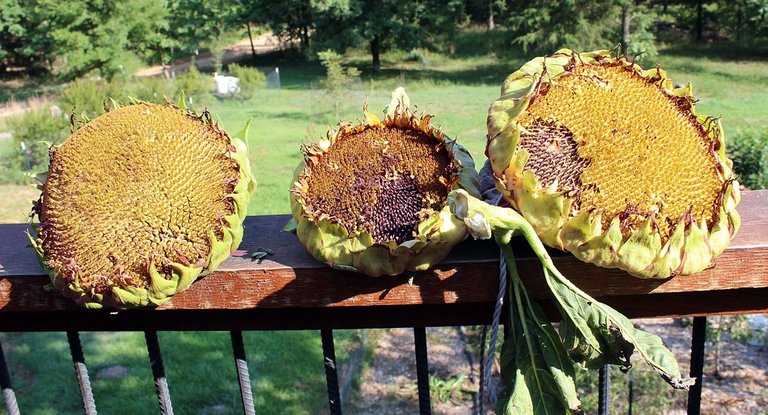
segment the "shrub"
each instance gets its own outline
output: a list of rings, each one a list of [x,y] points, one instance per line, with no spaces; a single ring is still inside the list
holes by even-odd
[[[430,59],[426,56],[428,55],[428,51],[424,49],[414,48],[406,55],[404,61],[415,62],[428,67],[431,64]]]
[[[213,81],[210,76],[202,74],[197,68],[193,60],[190,64],[189,70],[182,75],[176,78],[176,87],[177,95],[185,94],[184,95],[192,107],[200,109],[205,106],[212,104],[214,100],[212,93],[213,85]]]
[[[331,50],[317,53],[319,58],[326,71],[326,77],[323,84],[329,95],[334,100],[334,110],[337,117],[339,116],[340,106],[346,92],[354,81],[358,79],[360,74],[359,70],[353,67],[345,69],[342,65],[343,56]]]
[[[166,98],[172,102],[175,102],[174,97],[176,91],[172,80],[159,76],[145,77],[135,78],[129,89],[129,95],[137,99],[144,101],[156,103],[164,103]]]
[[[734,169],[740,182],[748,188],[753,189],[761,189],[768,188],[768,128],[758,131],[741,131],[733,135],[727,147],[728,152],[734,163]]]
[[[7,126],[13,137],[13,148],[7,153],[3,155],[0,161],[0,180],[6,183],[24,184],[31,181],[24,173],[30,173],[34,174],[47,171],[49,159],[48,153],[50,145],[60,143],[69,135],[68,121],[64,116],[53,116],[50,107],[27,111],[22,115],[8,119]]]
[[[266,77],[263,72],[253,67],[241,66],[234,63],[228,66],[229,71],[236,77],[238,78],[239,92],[232,95],[243,101],[249,99],[266,86]]]
[[[100,80],[77,79],[66,86],[62,91],[58,103],[64,112],[74,111],[79,114],[84,114],[92,118],[104,112],[104,104],[111,98],[118,100],[125,100],[124,85],[116,81],[108,82]]]

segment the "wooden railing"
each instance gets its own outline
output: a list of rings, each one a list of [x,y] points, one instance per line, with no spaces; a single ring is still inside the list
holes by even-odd
[[[157,330],[229,330],[233,332],[233,346],[237,347],[236,334],[242,330],[275,330],[320,329],[327,335],[334,329],[355,328],[414,327],[418,335],[424,326],[490,324],[498,287],[498,250],[491,241],[467,241],[455,249],[449,258],[430,271],[394,277],[369,278],[353,273],[336,271],[314,260],[292,234],[281,232],[288,215],[249,217],[246,221],[245,239],[239,250],[214,273],[198,281],[188,290],[175,296],[172,301],[155,309],[116,311],[83,310],[58,294],[42,289],[49,282],[37,262],[25,236],[26,224],[0,225],[0,331],[146,331],[149,346]],[[663,280],[640,280],[620,271],[599,268],[582,262],[569,255],[554,253],[556,265],[568,278],[597,299],[614,307],[629,317],[699,316],[721,314],[768,313],[768,191],[744,192],[739,208],[742,218],[741,229],[728,248],[708,270],[698,274]],[[549,299],[542,281],[539,262],[521,241],[517,241],[518,268],[531,295],[547,306]],[[259,248],[267,248],[274,253],[258,260]]]

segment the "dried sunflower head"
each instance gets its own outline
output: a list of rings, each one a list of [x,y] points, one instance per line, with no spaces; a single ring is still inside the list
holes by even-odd
[[[406,270],[423,271],[443,259],[454,245],[465,238],[467,233],[462,221],[452,215],[447,202],[448,193],[457,188],[464,188],[474,195],[478,193],[478,181],[473,162],[468,152],[430,124],[430,116],[417,116],[410,110],[409,97],[400,87],[393,93],[384,121],[380,120],[365,109],[363,123],[356,126],[342,122],[337,131],[329,131],[326,138],[304,148],[304,160],[297,169],[291,192],[291,206],[297,234],[301,242],[315,258],[339,269],[359,271],[371,276],[396,275]]]
[[[509,202],[531,223],[546,244],[571,252],[580,259],[605,267],[617,267],[639,277],[660,278],[697,272],[709,266],[712,259],[723,251],[741,223],[736,208],[739,198],[739,187],[734,178],[731,161],[726,157],[723,133],[719,119],[696,114],[691,86],[675,87],[660,68],[645,70],[623,57],[612,58],[607,50],[581,54],[565,49],[550,56],[533,59],[505,80],[499,99],[489,109],[487,152],[498,188]]]
[[[175,106],[136,103],[116,108],[80,126],[60,147],[52,149],[49,171],[42,187],[42,194],[32,213],[40,219],[35,236],[30,239],[39,259],[58,289],[81,305],[92,308],[108,307],[119,308],[160,304],[169,300],[172,295],[187,288],[197,277],[212,272],[241,242],[243,234],[242,224],[255,184],[251,174],[245,141],[248,127],[232,138],[213,122],[209,113],[197,115]]]

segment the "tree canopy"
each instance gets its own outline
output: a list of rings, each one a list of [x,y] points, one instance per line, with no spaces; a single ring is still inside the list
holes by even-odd
[[[653,55],[657,36],[667,28],[690,34],[692,39],[726,39],[737,42],[764,42],[768,36],[768,0],[666,0],[662,2],[646,0],[611,0],[596,2],[585,0],[566,0],[555,2],[543,0],[516,1],[508,0],[417,0],[406,2],[395,0],[283,0],[279,2],[264,0],[71,0],[65,3],[55,0],[0,0],[0,71],[50,72],[69,79],[94,72],[108,79],[129,72],[131,64],[137,65],[143,62],[166,63],[206,48],[216,53],[224,33],[249,31],[252,24],[261,25],[296,45],[301,52],[314,59],[319,51],[330,49],[341,52],[350,47],[364,48],[370,52],[372,69],[377,72],[381,67],[380,54],[391,48],[409,49],[416,48],[438,49],[454,53],[456,32],[464,25],[474,24],[505,32],[510,49],[519,48],[526,51],[551,52],[564,46],[576,49],[611,48],[624,40],[627,53]]]

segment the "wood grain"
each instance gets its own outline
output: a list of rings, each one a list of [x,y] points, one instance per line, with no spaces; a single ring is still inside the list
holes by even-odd
[[[26,224],[0,225],[0,330],[60,330],[65,328],[85,330],[188,329],[214,330],[233,329],[277,329],[386,327],[426,325],[480,324],[488,322],[498,287],[498,250],[491,241],[464,241],[448,259],[430,271],[406,276],[370,278],[355,273],[336,271],[314,260],[298,242],[294,235],[280,231],[288,215],[248,217],[246,224],[245,239],[239,250],[214,273],[198,281],[188,290],[175,296],[172,301],[156,309],[114,312],[82,310],[56,293],[42,290],[48,280],[36,260],[25,236]],[[595,297],[615,307],[630,317],[643,317],[768,312],[768,209],[768,191],[744,192],[739,209],[742,216],[742,227],[727,250],[718,258],[712,268],[698,274],[662,280],[640,280],[620,271],[599,268],[558,252],[552,252],[557,266],[569,279]],[[531,294],[546,304],[549,297],[542,281],[539,263],[522,241],[515,241],[518,267]],[[275,254],[262,261],[251,259],[258,248],[271,248]]]

